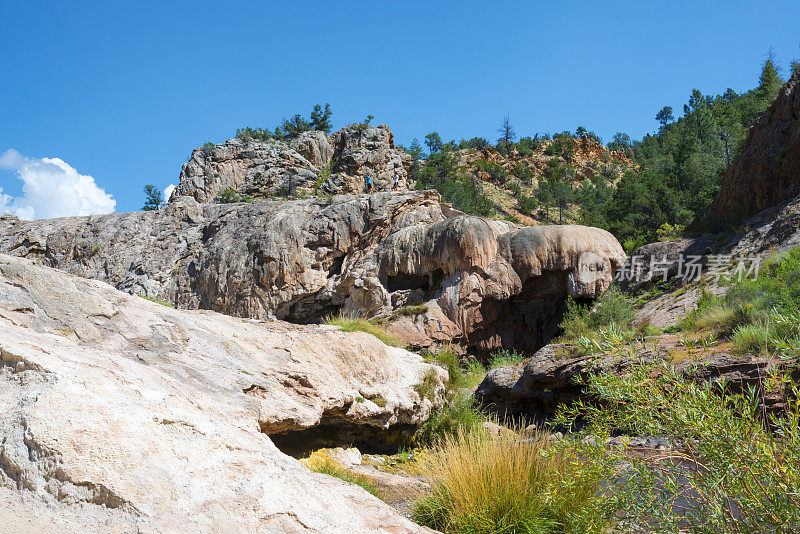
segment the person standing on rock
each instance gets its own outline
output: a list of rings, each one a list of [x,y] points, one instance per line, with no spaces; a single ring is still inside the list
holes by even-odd
[[[398,190],[399,186],[399,176],[397,172],[395,170],[393,181],[393,190]]]
[[[366,177],[366,184],[367,192],[372,192],[373,186],[371,176],[368,174]]]

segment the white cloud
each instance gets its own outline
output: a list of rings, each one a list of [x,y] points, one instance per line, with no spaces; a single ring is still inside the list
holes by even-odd
[[[176,185],[174,184],[170,184],[164,189],[163,193],[163,197],[165,202],[168,202],[172,193],[176,187]]]
[[[93,177],[81,174],[75,169],[59,158],[29,158],[10,148],[0,156],[0,167],[14,171],[22,182],[22,196],[16,197],[3,193],[0,187],[0,213],[13,213],[23,219],[46,218],[67,216],[112,213],[117,203],[112,196],[96,185]]]

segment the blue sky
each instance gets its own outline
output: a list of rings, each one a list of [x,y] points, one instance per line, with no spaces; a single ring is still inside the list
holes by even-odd
[[[445,139],[478,136],[494,139],[501,118],[508,113],[520,135],[586,127],[607,140],[618,130],[637,138],[656,129],[655,113],[665,104],[680,110],[694,87],[706,94],[753,88],[766,52],[772,46],[783,68],[800,55],[800,3],[796,0],[757,2],[724,1],[410,2],[45,2],[0,0],[0,155],[0,205],[36,208],[34,217],[108,209],[111,194],[116,212],[139,209],[143,201],[142,187],[150,182],[162,188],[175,181],[192,148],[232,137],[239,126],[274,126],[281,118],[298,112],[307,115],[314,103],[331,102],[336,128],[374,114],[376,123],[389,124],[402,144],[436,129]],[[63,199],[77,188],[85,197],[72,203],[52,196],[56,187]]]

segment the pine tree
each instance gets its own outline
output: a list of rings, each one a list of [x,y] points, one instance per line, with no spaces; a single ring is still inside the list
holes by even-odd
[[[674,120],[673,112],[673,108],[670,106],[665,106],[659,111],[655,117],[657,121],[661,123],[663,129],[666,125]]]
[[[332,114],[331,108],[329,103],[325,103],[324,110],[320,104],[315,105],[310,115],[310,120],[312,129],[329,133],[332,126],[330,121]]]
[[[145,185],[144,190],[146,198],[145,202],[142,208],[143,211],[154,211],[159,209],[164,204],[162,191],[153,185]]]
[[[776,97],[779,89],[783,83],[779,73],[779,70],[775,62],[775,55],[771,47],[762,66],[762,71],[759,80],[759,84],[756,91],[762,99],[766,99],[770,102]]]

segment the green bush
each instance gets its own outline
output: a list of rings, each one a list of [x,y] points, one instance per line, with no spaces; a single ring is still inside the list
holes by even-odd
[[[585,381],[587,400],[560,409],[555,422],[569,427],[579,421],[588,422],[584,432],[606,437],[612,431],[641,436],[668,436],[679,440],[683,446],[669,454],[649,456],[621,451],[617,471],[608,474],[610,480],[624,479],[626,484],[615,491],[622,496],[619,517],[626,517],[633,524],[649,527],[648,531],[678,531],[705,533],[791,533],[800,530],[800,405],[798,386],[790,381],[787,410],[779,415],[765,415],[759,408],[759,387],[737,395],[725,389],[724,385],[687,379],[668,363],[633,365],[625,375],[597,374]],[[766,390],[788,378],[778,376],[772,384],[765,380]]]
[[[757,346],[764,350],[767,333],[766,325],[776,317],[789,316],[800,312],[800,247],[774,256],[765,262],[757,279],[745,277],[731,281],[724,297],[716,297],[704,290],[696,309],[688,315],[680,325],[685,328],[712,329],[724,335],[733,334],[737,349],[744,352],[749,352]],[[783,334],[774,328],[769,337],[777,339],[786,338]],[[776,342],[770,342],[769,346],[774,346]]]
[[[485,376],[486,372],[482,365],[474,359],[467,360],[463,365],[455,351],[445,349],[436,353],[424,352],[423,356],[426,361],[444,367],[448,372],[448,380],[442,398],[427,420],[414,435],[414,442],[420,445],[428,445],[445,436],[464,428],[470,428],[481,424],[486,419],[474,404],[471,391]],[[433,378],[426,375],[416,389],[422,395],[432,399]]]
[[[573,341],[581,337],[590,337],[592,333],[603,327],[614,326],[623,329],[630,328],[635,314],[633,301],[625,295],[615,286],[611,286],[593,305],[583,305],[571,299],[567,301],[567,308],[561,325],[564,341]]]
[[[524,355],[514,350],[501,349],[496,351],[490,356],[489,365],[489,369],[494,369],[500,367],[512,367],[518,365],[525,359]]]
[[[232,188],[227,188],[221,191],[220,191],[215,200],[220,203],[236,203],[240,202],[253,203],[253,197],[249,195],[241,195]]]

